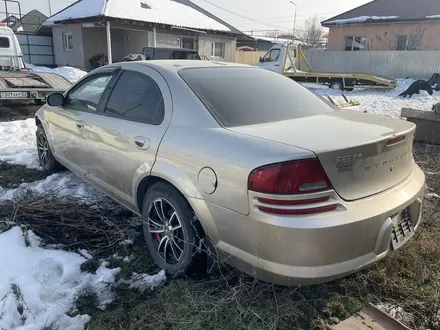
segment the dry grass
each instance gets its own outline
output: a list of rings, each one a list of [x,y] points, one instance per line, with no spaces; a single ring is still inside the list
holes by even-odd
[[[440,199],[433,197],[425,199],[423,222],[415,237],[403,247],[382,261],[367,269],[346,278],[321,285],[302,287],[283,287],[260,282],[226,266],[221,267],[220,272],[210,277],[197,277],[170,280],[158,291],[141,293],[122,287],[118,288],[118,297],[106,311],[97,310],[93,304],[93,297],[85,297],[78,301],[78,312],[91,314],[92,318],[88,328],[97,330],[114,329],[140,330],[145,329],[163,330],[168,329],[190,330],[229,329],[239,330],[243,329],[318,329],[323,327],[327,319],[333,316],[343,319],[362,309],[368,303],[388,302],[398,305],[414,315],[414,319],[407,324],[413,328],[424,326],[431,329],[439,329],[440,291]],[[116,206],[80,205],[75,201],[67,199],[60,200],[52,196],[40,197],[31,196],[18,203],[7,202],[0,205],[0,217],[3,221],[3,230],[17,224],[31,228],[48,243],[61,243],[70,249],[85,248],[91,250],[98,256],[109,256],[116,252],[123,255],[134,255],[134,260],[127,264],[116,258],[111,259],[112,265],[122,267],[121,277],[126,277],[132,272],[144,273],[157,271],[144,247],[141,237],[132,247],[121,248],[120,242],[130,236],[135,228],[127,229],[127,221],[132,215]],[[440,167],[438,155],[422,151],[416,153],[417,161],[426,173],[434,173],[427,176],[427,184],[433,192],[440,193]]]

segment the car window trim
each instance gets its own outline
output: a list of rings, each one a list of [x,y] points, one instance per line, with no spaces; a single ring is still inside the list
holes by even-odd
[[[70,90],[68,92],[65,96],[65,97],[68,101],[70,97],[70,94],[74,92],[80,88],[85,84],[101,76],[106,76],[110,73],[111,74],[111,78],[109,82],[101,95],[96,108],[96,111],[81,109],[72,108],[73,110],[83,112],[89,113],[98,114],[100,109],[102,106],[103,97],[104,97],[110,85],[114,79],[117,72],[120,71],[120,68],[113,68],[115,69],[107,70],[103,70],[95,73],[89,76],[82,80]],[[70,108],[70,104],[69,103],[65,105],[64,104],[63,108]]]
[[[100,100],[104,102],[102,102],[102,106],[100,114],[107,117],[114,118],[131,122],[134,122],[146,124],[154,126],[158,126],[162,125],[165,120],[166,115],[165,102],[163,93],[155,79],[145,73],[134,70],[126,69],[121,69],[113,83],[112,87],[106,92],[106,96],[105,100]],[[164,116],[161,122],[156,124],[150,121],[133,119],[128,118],[119,116],[111,113],[106,113],[105,110],[107,107],[110,98],[119,80],[124,72],[132,72],[140,74],[145,76],[153,80],[157,87],[161,95],[164,109]]]

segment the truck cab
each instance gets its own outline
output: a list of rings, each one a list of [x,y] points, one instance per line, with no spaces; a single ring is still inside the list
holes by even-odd
[[[296,55],[296,50],[294,45],[283,44],[274,44],[271,48],[264,56],[260,58],[256,66],[275,72],[282,74],[287,68],[284,67],[284,61],[286,54],[286,48],[289,47],[291,48],[291,54]]]
[[[0,71],[8,71],[13,70],[18,71],[26,69],[21,48],[17,39],[14,33],[10,28],[5,25],[0,25]]]

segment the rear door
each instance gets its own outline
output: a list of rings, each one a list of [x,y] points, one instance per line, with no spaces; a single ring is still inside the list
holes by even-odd
[[[97,113],[101,101],[105,92],[116,72],[116,68],[103,70],[87,77],[76,85],[67,93],[64,107],[51,107],[45,113],[45,118],[49,124],[48,132],[53,142],[53,150],[56,157],[65,165],[78,174],[85,175],[85,167],[88,165],[88,156],[90,152],[89,145],[87,141],[90,140],[89,132],[87,128],[87,121],[94,116],[99,116]]]
[[[144,65],[137,64],[129,66],[131,70],[122,70],[119,74],[115,85],[106,97],[101,116],[88,118],[89,142],[90,152],[87,157],[89,161],[86,167],[86,178],[121,202],[132,208],[136,207],[136,190],[138,181],[143,177],[149,174],[155,161],[160,142],[171,120],[172,110],[172,104],[171,93],[165,80],[158,72]]]

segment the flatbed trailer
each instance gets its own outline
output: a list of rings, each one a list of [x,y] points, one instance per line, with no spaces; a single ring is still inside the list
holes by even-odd
[[[326,85],[333,89],[347,90],[349,91],[357,88],[393,89],[396,85],[396,80],[385,76],[375,74],[363,73],[347,73],[325,72],[314,72],[302,51],[301,46],[295,46],[288,44],[278,44],[273,46],[265,56],[261,58],[257,66],[282,74],[287,77],[301,83]],[[305,63],[309,71],[301,71],[301,63],[302,59]]]
[[[4,24],[0,23],[0,103],[7,101],[8,103],[26,101],[38,104],[45,102],[47,96],[54,92],[63,93],[73,85],[67,79],[54,73],[40,72],[34,72],[28,69],[24,63],[23,56],[20,46],[16,37],[12,30]]]

